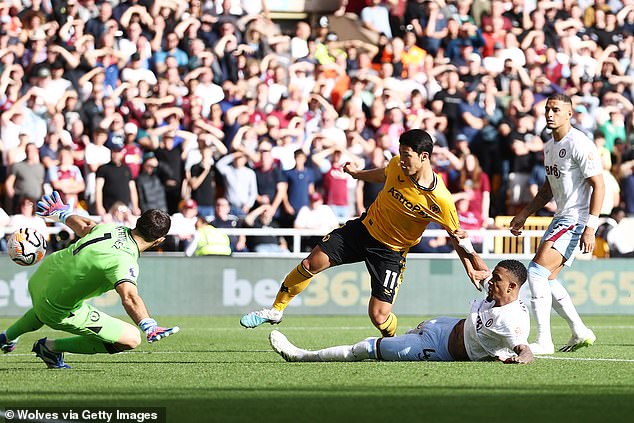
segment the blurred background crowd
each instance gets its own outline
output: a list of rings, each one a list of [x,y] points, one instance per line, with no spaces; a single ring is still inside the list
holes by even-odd
[[[172,236],[162,249],[197,254],[228,254],[234,251],[287,251],[285,238],[226,236],[215,228],[306,228],[327,231],[364,211],[383,187],[356,182],[342,171],[344,162],[355,161],[365,168],[382,167],[398,152],[398,136],[407,129],[423,128],[436,139],[432,162],[454,195],[463,229],[493,228],[496,216],[511,215],[528,202],[544,181],[543,146],[550,136],[545,129],[544,102],[551,93],[564,92],[573,98],[573,123],[597,144],[605,167],[606,195],[602,212],[614,228],[623,217],[634,215],[633,87],[634,75],[634,1],[364,0],[341,1],[335,14],[294,21],[272,19],[265,0],[67,0],[4,0],[0,5],[0,119],[2,203],[0,226],[33,226],[47,232],[43,220],[33,217],[33,204],[43,193],[57,190],[80,211],[110,221],[134,224],[135,217],[148,208],[161,208],[173,215]],[[333,19],[346,18],[364,37],[353,38],[331,28]],[[449,251],[445,239],[426,239],[413,251]],[[552,215],[555,205],[549,204],[539,214]],[[67,233],[55,239],[63,246]]]

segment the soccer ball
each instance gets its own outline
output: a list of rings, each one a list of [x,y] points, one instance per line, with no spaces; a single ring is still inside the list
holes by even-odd
[[[39,232],[32,228],[21,228],[13,233],[9,238],[8,243],[8,254],[12,261],[22,266],[30,266],[40,261],[44,256],[46,252],[47,244],[46,240]]]

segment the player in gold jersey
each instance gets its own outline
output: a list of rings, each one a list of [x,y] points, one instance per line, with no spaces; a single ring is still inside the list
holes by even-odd
[[[366,170],[358,170],[354,164],[346,164],[343,169],[356,179],[368,182],[384,182],[384,188],[365,214],[326,235],[304,260],[286,276],[271,308],[252,312],[243,316],[240,322],[244,327],[253,328],[265,323],[277,324],[281,321],[284,310],[290,301],[307,287],[314,275],[332,266],[364,261],[371,277],[372,294],[369,303],[369,317],[383,336],[394,336],[397,326],[397,318],[392,312],[392,305],[401,283],[408,249],[417,244],[430,221],[435,221],[446,229],[471,281],[480,290],[480,282],[491,275],[486,265],[474,250],[465,232],[460,228],[454,202],[442,179],[433,172],[430,159],[434,143],[429,134],[423,130],[413,129],[402,134],[400,138],[399,155],[393,158],[385,168]]]

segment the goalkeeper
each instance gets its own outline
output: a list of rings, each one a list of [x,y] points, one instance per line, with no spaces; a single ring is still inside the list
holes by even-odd
[[[38,330],[44,325],[54,329],[78,335],[55,340],[42,338],[33,345],[33,352],[50,368],[71,368],[64,362],[63,353],[70,352],[78,354],[116,353],[137,348],[141,342],[139,330],[134,326],[104,313],[84,301],[114,289],[120,296],[123,307],[130,317],[146,335],[150,344],[179,331],[178,327],[162,328],[151,318],[137,290],[137,281],[139,273],[138,258],[140,253],[161,243],[170,227],[170,217],[165,212],[155,209],[148,210],[140,216],[134,229],[114,224],[99,224],[88,218],[73,214],[70,206],[63,203],[58,193],[54,191],[52,196],[44,196],[38,203],[38,215],[68,225],[80,238],[69,246],[46,257],[30,279],[28,287],[34,306],[4,332],[0,334],[0,347],[6,354],[14,349],[20,335]]]

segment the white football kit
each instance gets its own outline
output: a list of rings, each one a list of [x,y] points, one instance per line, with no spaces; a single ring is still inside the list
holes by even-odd
[[[502,360],[517,355],[513,349],[519,345],[528,345],[528,337],[530,330],[530,319],[528,310],[521,300],[517,300],[504,306],[494,307],[495,302],[482,299],[472,301],[471,311],[465,322],[464,329],[464,338],[465,348],[469,357],[473,361],[488,359],[499,356]]]
[[[526,307],[519,299],[502,307],[494,307],[495,301],[473,300],[470,313],[466,319],[464,327],[464,341],[466,350],[470,360],[475,361],[484,360],[499,357],[503,359],[518,355],[512,349],[519,345],[529,345],[527,340],[530,330],[530,317]],[[410,331],[406,334],[390,338],[382,338],[378,352],[376,348],[376,338],[369,338],[370,344],[368,353],[370,358],[391,361],[454,361],[448,350],[448,341],[453,328],[461,319],[446,317],[440,317],[424,322],[415,330]]]
[[[569,132],[559,141],[552,139],[544,145],[544,163],[547,177],[557,206],[557,210],[554,218],[543,236],[542,241],[554,241],[553,247],[566,259],[566,265],[570,266],[574,258],[574,252],[588,220],[590,200],[592,192],[592,187],[586,179],[590,177],[602,174],[602,165],[597,148],[591,140],[583,133],[575,128],[571,128]]]
[[[573,127],[559,142],[551,138],[544,146],[544,162],[546,173],[557,207],[555,217],[568,217],[585,226],[588,217],[590,200],[592,189],[586,178],[602,174],[602,165],[597,148],[594,144],[584,133]]]

